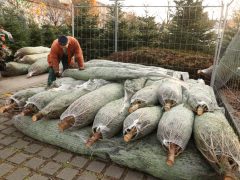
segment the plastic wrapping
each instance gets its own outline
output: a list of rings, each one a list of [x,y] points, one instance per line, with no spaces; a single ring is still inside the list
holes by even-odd
[[[149,107],[141,108],[135,111],[128,116],[127,117],[124,121],[123,128],[123,134],[126,135],[132,128],[136,128],[137,131],[136,134],[131,140],[135,140],[143,137],[154,131],[156,129],[160,119],[162,115],[162,111],[161,107],[157,106],[152,106],[154,107]]]
[[[101,80],[90,80],[80,85],[78,85],[73,89],[71,93],[58,97],[53,100],[46,106],[40,111],[44,117],[48,118],[49,119],[60,118],[61,114],[76,100],[80,97],[90,92],[99,88],[104,85],[105,85],[110,82],[108,82],[100,79]]]
[[[8,62],[10,63],[6,63],[6,69],[5,71],[1,71],[1,75],[4,77],[14,76],[23,75],[28,73],[28,68],[31,66],[27,64],[23,64],[15,62]]]
[[[70,84],[63,84],[63,85],[57,88],[50,89],[46,91],[39,93],[33,96],[28,99],[25,106],[26,108],[33,105],[39,110],[37,111],[41,110],[49,103],[55,98],[59,96],[60,97],[64,95],[69,94],[71,93],[74,86]]]
[[[206,109],[205,110],[205,111],[209,111],[211,112],[215,110],[215,109],[219,109],[214,92],[212,88],[212,87],[209,86],[204,84],[205,83],[201,82],[197,81],[199,82],[192,82],[187,84],[189,84],[188,93],[188,98],[187,103],[191,106],[192,110],[196,112],[198,107],[200,106]]]
[[[69,77],[65,77],[61,78],[57,78],[52,84],[51,87],[59,87],[64,84],[72,84],[77,81],[76,79]],[[84,82],[86,81],[81,81]]]
[[[122,98],[117,100],[116,100],[109,103],[102,107],[98,112],[95,117],[92,128],[93,132],[93,133],[98,132],[100,132],[102,136],[102,138],[110,138],[117,134],[122,128],[124,119],[126,118],[129,113],[128,112],[128,108],[127,106],[124,110],[123,107],[124,99]]]
[[[20,58],[26,55],[37,54],[45,53],[50,52],[50,48],[41,46],[36,46],[38,47],[27,47],[21,48],[18,50],[17,51],[14,56],[16,58]]]
[[[90,67],[113,67],[126,68],[136,70],[145,71],[147,70],[153,72],[157,72],[170,75],[178,79],[188,80],[189,78],[189,74],[186,72],[175,71],[173,70],[163,68],[154,66],[147,66],[139,64],[127,63],[118,62],[107,60],[98,59],[94,59],[85,63],[85,65],[87,68]]]
[[[40,59],[34,63],[29,67],[27,77],[30,77],[42,74],[48,72],[48,65],[49,67],[47,60],[48,59]]]
[[[132,96],[131,101],[131,106],[138,105],[138,109],[139,108],[151,106],[155,106],[159,104],[158,97],[158,89],[159,85],[156,83],[150,86],[147,86],[142,89],[138,91]]]
[[[159,85],[158,92],[158,98],[161,105],[164,106],[167,102],[171,102],[171,107],[182,103],[183,99],[182,92],[183,94],[182,89],[181,82],[178,83],[177,81],[172,81],[168,79],[166,79]]]
[[[169,111],[163,113],[163,115],[160,120],[158,127],[157,136],[158,140],[162,143],[163,147],[168,148],[170,143],[173,143],[181,148],[180,152],[182,152],[186,147],[188,143],[192,133],[193,126],[194,120],[194,116],[193,112],[182,104],[181,104],[174,107]]]
[[[129,79],[124,82],[124,96],[123,109],[130,106],[130,101],[133,95],[138,91],[144,87],[147,80],[146,78],[140,78],[136,79],[130,79],[129,81]]]
[[[112,83],[101,87],[98,89],[86,94],[75,101],[71,104],[61,116],[60,119],[62,120],[66,118],[67,117],[74,117],[75,122],[73,126],[78,127],[83,127],[92,123],[96,114],[97,114],[98,110],[106,104],[114,100],[121,98],[124,94],[123,89],[123,85],[121,84],[116,83]]]
[[[234,132],[234,131],[221,111],[216,111],[210,112],[205,113],[201,116],[196,116],[194,126],[194,137],[196,145],[199,150],[203,155],[218,172],[226,176],[230,175],[238,179],[240,176],[240,144],[238,136]]]
[[[30,88],[22,90],[19,91],[15,93],[9,98],[8,103],[12,102],[11,101],[15,102],[18,106],[19,107],[23,107],[25,104],[28,98],[29,98],[34,95],[44,91],[46,89],[43,87],[38,87],[34,88]]]
[[[49,53],[41,53],[43,54],[38,54],[26,55],[18,61],[18,62],[26,64],[32,64],[41,59],[42,60],[46,60],[47,62],[47,57]]]
[[[63,77],[72,77],[76,79],[84,80],[93,79],[103,79],[111,81],[117,81],[129,79],[135,79],[143,77],[155,77],[159,78],[166,77],[174,79],[179,79],[172,76],[174,75],[170,74],[170,75],[166,72],[165,71],[159,72],[153,71],[155,70],[143,69],[132,69],[125,67],[89,67],[84,70],[80,71],[75,69],[68,69],[63,72]]]

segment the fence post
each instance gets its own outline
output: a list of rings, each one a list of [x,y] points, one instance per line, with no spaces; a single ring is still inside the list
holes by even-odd
[[[115,36],[114,40],[115,48],[115,52],[119,51],[118,50],[118,1],[125,1],[123,0],[109,0],[111,1],[115,1],[115,19],[114,17],[115,23]]]
[[[72,17],[72,35],[74,38],[74,4],[72,2],[72,13],[71,11]]]
[[[118,0],[116,0],[115,3],[115,52],[119,51],[118,50]]]

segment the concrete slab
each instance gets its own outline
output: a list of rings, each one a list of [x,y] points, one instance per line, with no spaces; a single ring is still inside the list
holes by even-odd
[[[42,75],[36,76],[29,78],[25,77],[27,76],[25,75],[10,77],[0,77],[0,95],[11,92],[30,87],[35,86],[42,84],[45,84],[47,81],[48,74],[44,74]]]

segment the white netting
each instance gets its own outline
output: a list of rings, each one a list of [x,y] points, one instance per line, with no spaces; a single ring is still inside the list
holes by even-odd
[[[93,130],[93,132],[101,132],[102,137],[105,138],[110,138],[117,134],[122,128],[124,119],[126,118],[129,113],[128,114],[128,110],[127,106],[123,111],[124,99],[122,98],[117,100],[116,100],[109,103],[102,107],[98,112],[95,117],[92,128]]]
[[[206,107],[207,109],[205,110],[210,111],[214,111],[215,109],[219,109],[213,89],[209,86],[204,84],[204,83],[195,81],[197,82],[191,82],[187,84],[189,85],[188,92],[188,99],[187,101],[188,103],[195,112],[199,106]]]
[[[29,98],[34,95],[44,91],[46,89],[43,87],[38,87],[36,88],[32,88],[21,90],[17,92],[10,97],[10,102],[11,100],[14,101],[19,107],[23,107],[25,104],[28,98]]]
[[[75,120],[74,126],[82,127],[87,125],[93,122],[95,116],[100,108],[104,106],[106,104],[112,101],[120,98],[123,97],[124,93],[123,86],[124,85],[116,83],[112,83],[103,86],[91,92],[86,94],[75,101],[69,106],[65,112],[61,115],[60,119],[62,120],[67,117],[72,116],[76,119]]]
[[[24,55],[38,54],[50,52],[50,48],[41,46],[37,46],[39,47],[25,47],[18,50],[17,51],[14,56],[16,58],[26,56]]]
[[[86,67],[113,67],[126,68],[134,70],[145,71],[152,72],[156,72],[169,75],[178,79],[182,79],[187,80],[189,79],[189,74],[186,72],[175,71],[173,70],[163,68],[154,66],[147,66],[139,64],[128,63],[116,62],[108,60],[96,59],[92,59],[94,60],[91,60],[86,63],[85,64]]]
[[[64,77],[62,78],[58,78],[53,82],[51,86],[54,87],[59,87],[63,84],[72,84],[74,80],[75,83],[77,80],[73,78],[69,77]],[[83,80],[82,82],[84,82]]]
[[[131,104],[139,103],[140,105],[140,107],[153,106],[155,106],[159,104],[158,97],[158,90],[159,84],[157,83],[154,84],[149,86],[147,86],[140,90],[135,93],[131,99]]]
[[[6,69],[5,71],[1,71],[1,75],[5,77],[12,76],[23,75],[28,73],[28,68],[31,66],[27,64],[23,64],[15,62],[8,62],[10,63],[6,63]]]
[[[160,79],[164,77],[166,77],[178,80],[178,78],[174,77],[172,72],[170,75],[168,72],[164,71],[159,71],[161,72],[156,71],[153,69],[131,69],[127,67],[118,67],[112,66],[114,67],[89,67],[84,70],[80,71],[75,69],[68,69],[63,72],[63,76],[66,77],[72,77],[76,79],[84,80],[93,79],[103,79],[112,81],[116,81],[130,79],[135,79],[143,77],[155,77]]]
[[[48,64],[47,59],[40,59],[34,63],[29,67],[27,77],[29,77],[42,74],[47,72],[48,70]]]
[[[164,112],[162,117],[160,120],[158,127],[157,137],[164,147],[168,147],[169,143],[173,143],[181,147],[182,152],[185,149],[190,138],[191,137],[194,119],[194,115],[193,112],[182,104],[181,104],[172,108],[170,111]]]
[[[76,86],[72,84],[64,84],[57,88],[53,88],[43,92],[37,94],[33,96],[28,99],[26,104],[25,107],[27,107],[33,105],[39,110],[41,110],[56,97],[60,97],[66,94],[70,94],[74,88]]]
[[[124,104],[123,109],[127,107],[129,107],[130,103],[130,101],[133,95],[138,91],[144,87],[147,80],[146,78],[140,78],[136,79],[130,79],[129,81],[129,79],[124,82]]]
[[[209,112],[210,113],[205,113],[201,116],[196,116],[194,126],[194,136],[197,147],[208,161],[211,163],[216,170],[224,174],[228,171],[234,172],[236,173],[240,173],[240,144],[238,136],[234,132],[234,131],[221,111],[214,111],[213,113]],[[225,162],[222,161],[223,158],[227,158],[227,161]]]
[[[87,83],[82,84],[82,87],[87,90],[90,91],[92,91],[98,89],[98,88],[107,84],[110,84],[110,82],[103,79],[91,79],[86,82]]]
[[[176,105],[182,103],[183,99],[182,92],[182,88],[181,84],[182,84],[179,80],[179,84],[177,81],[172,81],[168,79],[166,79],[159,85],[158,92],[158,98],[161,105],[164,105],[166,101],[173,101],[174,104],[172,105]]]
[[[53,100],[46,106],[41,110],[41,113],[45,116],[50,119],[59,118],[64,111],[76,100],[80,97],[94,90],[99,88],[104,85],[108,84],[109,82],[100,79],[98,80],[90,80],[84,83],[81,81],[76,81],[81,85],[78,85],[73,89],[71,93],[58,97]],[[84,84],[80,84],[80,82],[83,83]]]
[[[49,53],[40,53],[42,54],[38,54],[26,55],[18,61],[18,62],[26,64],[32,64],[41,59],[42,60],[47,60],[47,57]]]
[[[162,111],[161,107],[157,106],[152,106],[154,107],[147,107],[141,108],[135,111],[129,115],[127,117],[124,121],[123,128],[123,133],[124,135],[131,131],[131,129],[135,127],[137,130],[137,134],[131,139],[133,140],[141,138],[147,135],[157,128],[157,126],[162,115]]]

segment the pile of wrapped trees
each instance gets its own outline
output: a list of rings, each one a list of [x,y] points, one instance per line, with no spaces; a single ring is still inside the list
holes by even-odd
[[[66,148],[72,151],[83,154],[93,154],[102,158],[109,158],[117,163],[146,172],[162,179],[215,179],[221,176],[227,179],[236,180],[240,178],[240,144],[239,139],[225,117],[223,109],[218,106],[213,90],[201,80],[187,79],[187,73],[146,66],[113,62],[104,60],[94,60],[86,63],[86,70],[80,71],[71,69],[64,72],[64,77],[55,81],[53,88],[46,90],[40,87],[20,91],[12,96],[6,106],[1,107],[0,112],[7,112],[15,108],[22,110],[20,114],[14,117],[14,125],[24,133],[39,140]],[[218,172],[214,172],[211,166]]]
[[[50,48],[39,46],[37,47],[25,47],[20,49],[15,53],[14,58],[15,58],[13,62],[10,62],[6,64],[6,70],[1,72],[1,75],[4,77],[15,76],[27,74],[27,77],[30,77],[42,74],[47,72],[48,70],[48,66],[47,57],[50,51]]]

